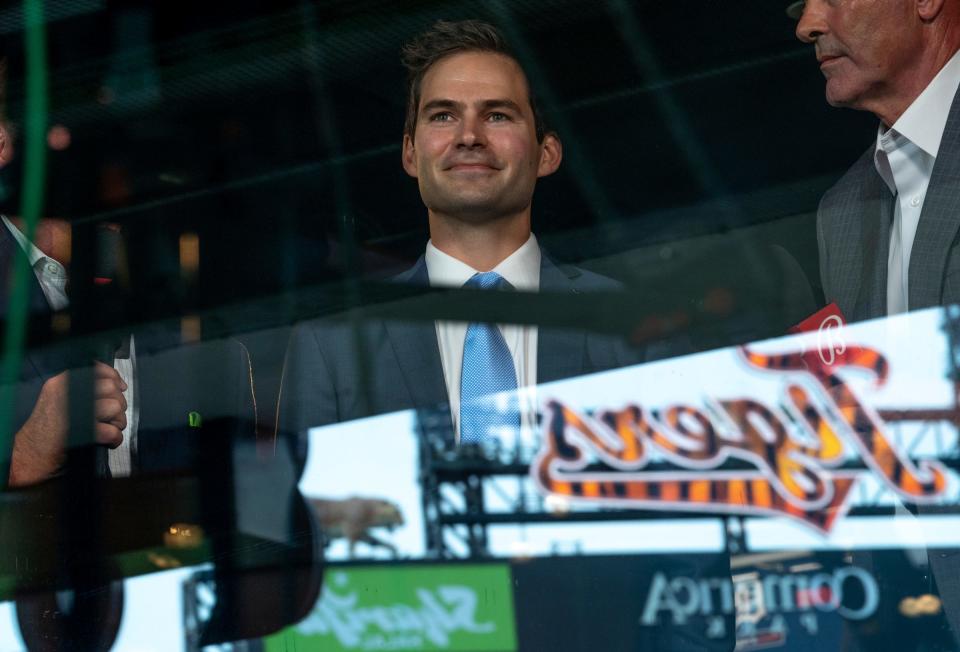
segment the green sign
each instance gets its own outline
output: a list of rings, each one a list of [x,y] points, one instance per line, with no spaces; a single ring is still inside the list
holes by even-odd
[[[517,649],[515,629],[511,575],[508,565],[482,565],[346,567],[328,569],[325,575],[322,596],[310,614],[300,623],[264,640],[266,652],[353,651],[419,651],[430,650],[512,652]]]

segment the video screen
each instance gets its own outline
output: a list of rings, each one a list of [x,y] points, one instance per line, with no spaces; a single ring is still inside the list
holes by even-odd
[[[536,616],[519,616],[533,604],[559,611],[582,625],[593,607],[620,623],[623,649],[692,637],[711,649],[736,640],[737,649],[809,649],[818,641],[905,641],[915,636],[933,646],[950,644],[946,627],[920,626],[943,616],[929,558],[953,556],[960,545],[957,466],[956,389],[951,363],[955,318],[947,310],[935,309],[900,317],[805,333],[546,384],[490,400],[535,407],[537,427],[517,429],[477,449],[451,447],[449,433],[436,432],[449,408],[404,411],[310,430],[308,460],[299,485],[323,529],[329,568],[322,598],[311,616],[295,628],[296,640],[326,649],[538,649],[548,635],[532,626]],[[462,614],[461,635],[475,628],[476,645],[433,641],[425,631],[403,629],[401,614],[433,609]],[[484,595],[498,595],[500,608],[513,607],[516,619],[500,627],[501,617],[478,608]],[[496,644],[480,635],[484,622],[506,638]],[[551,649],[584,649],[559,639]],[[395,584],[374,579],[393,572]],[[337,623],[355,623],[348,636]],[[397,595],[374,589],[396,585]],[[519,648],[505,643],[519,635]]]

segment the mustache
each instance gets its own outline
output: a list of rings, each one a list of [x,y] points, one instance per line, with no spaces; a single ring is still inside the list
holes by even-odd
[[[816,57],[818,61],[822,61],[827,58],[839,57],[847,55],[842,48],[835,44],[828,41],[817,40],[815,48]]]

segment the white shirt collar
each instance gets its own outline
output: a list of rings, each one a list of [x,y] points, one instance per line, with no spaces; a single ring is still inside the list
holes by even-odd
[[[61,310],[69,306],[69,300],[66,294],[67,275],[65,267],[59,262],[52,258],[45,255],[41,250],[31,243],[9,219],[4,216],[0,215],[0,219],[27,256],[31,266],[50,307],[55,310]]]
[[[31,266],[35,266],[38,260],[42,260],[48,257],[31,242],[29,242],[25,236],[6,216],[0,215],[0,219],[10,232],[20,247],[27,255]]]
[[[535,237],[532,233],[527,241],[493,269],[517,290],[537,291],[539,287],[541,252]],[[463,262],[439,250],[430,241],[426,246],[425,261],[431,286],[460,287],[475,274],[480,272]]]
[[[942,139],[944,130],[954,98],[960,85],[960,51],[957,51],[924,90],[898,119],[891,129],[908,139],[930,156],[936,158]],[[878,143],[885,132],[882,123],[878,135]]]

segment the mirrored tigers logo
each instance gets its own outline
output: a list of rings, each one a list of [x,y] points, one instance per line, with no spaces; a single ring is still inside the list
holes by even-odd
[[[531,475],[541,491],[574,501],[621,507],[723,513],[785,515],[827,533],[845,511],[849,494],[860,475],[872,472],[908,503],[931,502],[944,494],[947,479],[942,465],[934,460],[912,461],[892,444],[884,423],[874,409],[863,403],[838,372],[845,367],[869,372],[874,388],[882,388],[888,380],[889,364],[881,353],[865,346],[831,346],[830,351],[816,349],[768,355],[741,346],[739,356],[749,367],[779,376],[785,381],[782,405],[771,407],[749,398],[705,400],[703,406],[679,405],[654,410],[633,404],[615,410],[601,409],[587,415],[556,401],[548,401],[544,414],[542,446],[531,467]]]

